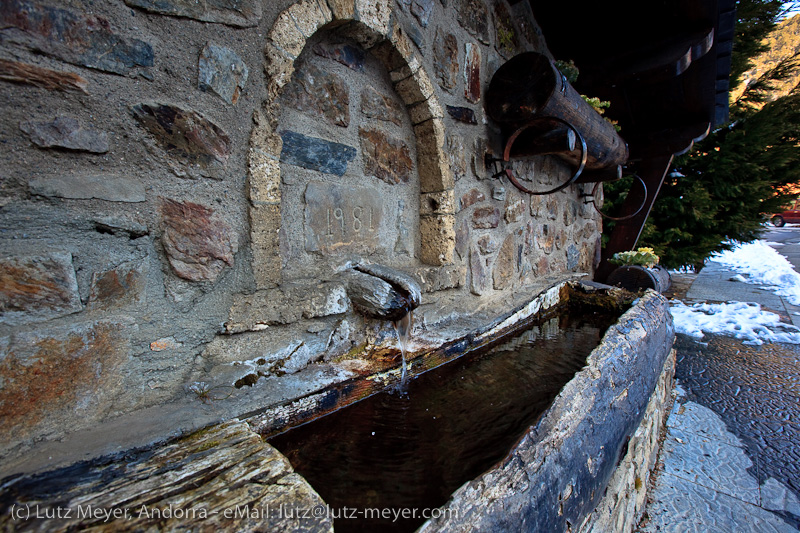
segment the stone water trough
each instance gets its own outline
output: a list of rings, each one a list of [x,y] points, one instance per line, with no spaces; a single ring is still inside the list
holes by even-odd
[[[475,349],[500,342],[516,331],[567,306],[570,313],[623,312],[586,359],[585,363],[499,463],[457,489],[441,507],[428,510],[420,531],[608,531],[629,528],[642,512],[649,474],[655,460],[659,430],[665,420],[674,371],[673,328],[666,299],[651,290],[638,297],[613,288],[575,281],[561,281],[492,321],[413,358],[408,372],[412,378]],[[271,406],[163,443],[77,463],[63,468],[6,477],[0,489],[0,528],[5,531],[63,531],[85,529],[100,531],[167,531],[186,529],[197,531],[330,531],[342,524],[318,493],[265,438],[385,389],[399,381],[397,367],[367,376],[360,376],[286,404]]]

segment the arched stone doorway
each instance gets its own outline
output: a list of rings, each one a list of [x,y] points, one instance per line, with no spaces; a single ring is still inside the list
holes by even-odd
[[[307,0],[293,5],[282,13],[270,31],[265,52],[266,98],[262,109],[256,112],[250,142],[248,169],[250,204],[251,243],[255,281],[258,288],[274,287],[281,281],[283,268],[292,249],[292,239],[281,241],[280,234],[286,223],[281,214],[288,211],[283,203],[281,162],[295,164],[290,158],[299,150],[308,149],[307,143],[319,142],[343,153],[339,154],[346,168],[348,157],[356,158],[346,150],[354,147],[341,143],[343,147],[330,146],[335,140],[305,135],[301,139],[285,125],[279,123],[286,100],[285,92],[302,60],[298,62],[309,44],[331,35],[352,43],[375,58],[388,74],[388,82],[407,112],[402,123],[409,128],[414,145],[405,152],[416,155],[414,172],[419,182],[419,206],[418,235],[410,256],[427,265],[443,265],[452,263],[455,243],[454,226],[455,211],[452,175],[444,149],[445,139],[442,109],[437,100],[431,80],[423,68],[413,44],[400,27],[394,23],[390,1],[368,2],[332,2],[333,9],[313,0]],[[304,217],[307,227],[322,224],[322,231],[305,229],[305,250],[324,253],[349,240],[348,228],[342,226],[345,218],[351,219],[350,234],[368,222],[369,206],[340,199],[340,205],[335,205],[335,193],[325,187],[322,179],[322,185],[306,189],[306,214],[300,215],[292,204],[292,216]],[[370,142],[363,139],[382,133],[363,128],[359,130],[362,171],[366,166]],[[319,238],[328,228],[328,222],[340,229],[342,243]],[[335,175],[341,169],[309,168],[305,169]],[[318,203],[310,209],[307,201],[311,196],[312,202],[333,200],[330,204]],[[369,250],[370,242],[361,242],[354,250]],[[291,152],[283,149],[286,142],[305,146],[292,145]],[[397,207],[390,207],[388,214],[397,217]],[[400,146],[394,153],[404,154]],[[390,238],[397,237],[390,231]]]

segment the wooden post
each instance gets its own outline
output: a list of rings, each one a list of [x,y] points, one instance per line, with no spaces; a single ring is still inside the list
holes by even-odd
[[[673,155],[662,155],[643,160],[639,165],[639,175],[647,186],[647,195],[644,206],[638,214],[630,219],[618,222],[612,230],[608,244],[603,252],[600,264],[595,273],[595,281],[604,282],[615,267],[607,261],[616,252],[631,250],[635,248],[647,218],[658,195],[672,161]],[[628,194],[622,208],[621,216],[633,212],[643,203],[643,194],[639,187],[634,187]]]

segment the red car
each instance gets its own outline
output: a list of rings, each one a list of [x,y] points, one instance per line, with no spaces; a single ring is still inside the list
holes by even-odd
[[[786,223],[800,223],[800,209],[799,200],[794,200],[787,210],[772,216],[771,220],[774,226],[781,227]]]

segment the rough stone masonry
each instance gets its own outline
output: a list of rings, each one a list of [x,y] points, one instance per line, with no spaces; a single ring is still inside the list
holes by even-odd
[[[342,270],[357,262],[378,263],[414,275],[425,293],[416,315],[412,358],[437,342],[492,320],[556,281],[593,273],[602,224],[599,215],[580,197],[591,185],[574,185],[544,198],[522,194],[484,162],[503,150],[500,129],[484,112],[483,95],[494,72],[505,60],[526,49],[549,53],[528,4],[493,0],[316,0],[198,4],[183,0],[119,0],[90,4],[60,0],[1,0],[0,5],[0,317],[0,406],[2,473],[57,465],[127,447],[142,445],[209,424],[301,398],[332,385],[396,365],[396,340],[390,324],[357,315],[343,290]],[[533,185],[564,181],[573,169],[545,155],[526,162],[521,177]]]

